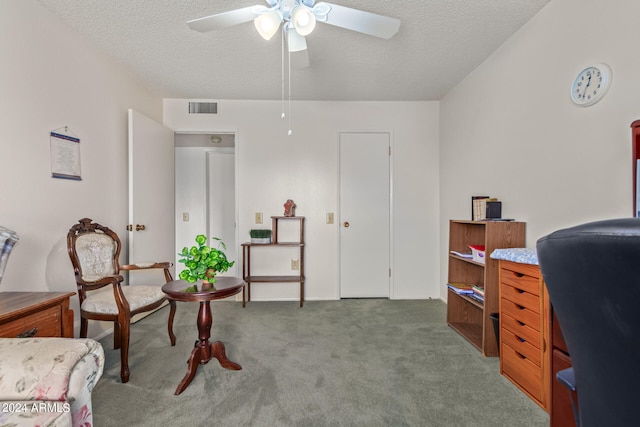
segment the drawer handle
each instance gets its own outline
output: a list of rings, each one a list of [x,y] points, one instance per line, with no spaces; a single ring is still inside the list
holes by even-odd
[[[514,288],[517,293],[521,294],[525,293],[525,291],[521,289],[517,288]]]
[[[515,336],[517,340],[523,343],[527,342],[526,341],[526,340],[516,335],[517,336]]]
[[[36,336],[36,335],[38,331],[37,327],[34,327],[34,328],[30,330],[26,330],[22,333],[18,335],[17,334],[17,338],[27,338]]]
[[[515,350],[516,355],[520,358],[522,359],[526,359],[526,356],[522,355],[520,352],[516,351]]]
[[[516,277],[520,278],[525,276],[525,274],[516,272],[513,272],[513,273]]]
[[[526,324],[524,322],[517,320],[515,321],[521,326],[525,326]]]
[[[523,310],[526,308],[523,306],[518,304],[514,304],[517,309],[519,310]]]

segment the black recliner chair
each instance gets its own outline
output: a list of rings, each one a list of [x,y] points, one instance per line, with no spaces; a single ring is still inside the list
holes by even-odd
[[[577,389],[576,425],[583,427],[620,426],[640,426],[640,297],[640,218],[626,218],[593,222],[557,231],[538,240],[537,249],[540,266],[554,310],[571,356],[572,368],[558,373],[558,377],[566,386]]]

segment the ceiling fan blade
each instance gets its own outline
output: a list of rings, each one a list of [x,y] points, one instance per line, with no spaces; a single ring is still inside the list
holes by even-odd
[[[266,10],[266,7],[262,6],[252,6],[243,8],[204,17],[188,21],[187,25],[193,30],[201,32],[205,32],[222,29],[247,22],[254,20],[262,9]]]
[[[400,20],[360,10],[354,9],[325,2],[320,2],[315,4],[314,9],[319,8],[331,8],[326,15],[326,20],[319,21],[325,23],[385,39],[389,39],[399,31],[400,24]]]

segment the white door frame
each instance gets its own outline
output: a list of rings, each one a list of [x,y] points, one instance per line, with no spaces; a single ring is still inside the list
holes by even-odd
[[[237,175],[236,151],[235,147],[213,147],[204,150],[206,157],[206,177],[207,181],[206,188],[206,211],[205,220],[207,233],[212,234],[210,233],[211,227],[210,221],[211,219],[211,213],[209,210],[211,203],[210,197],[211,195],[209,185],[211,181],[209,176],[210,170],[209,162],[211,162],[210,153],[220,153],[233,154],[234,158],[234,246],[233,251],[235,255],[233,259],[237,262],[234,265],[229,271],[228,275],[237,276],[238,269],[240,265],[238,257],[238,248],[241,244],[238,240],[238,214],[236,197],[237,199],[237,183],[236,185]],[[226,253],[232,248],[227,247]],[[209,234],[208,239],[213,237]]]
[[[392,130],[339,130],[336,136],[337,179],[336,186],[336,199],[337,213],[341,213],[340,198],[340,188],[341,184],[340,167],[340,135],[344,133],[385,133],[389,135],[390,158],[389,161],[389,239],[390,243],[389,248],[389,264],[391,271],[389,279],[389,299],[394,299],[394,279],[395,275],[394,260],[394,160],[394,135]],[[337,214],[335,220],[337,226],[336,228],[338,249],[336,252],[337,272],[336,287],[335,291],[337,300],[341,299],[341,247],[342,249],[341,236],[342,219]]]
[[[182,129],[178,130],[174,130],[175,134],[190,135],[221,134],[231,134],[235,136],[234,148],[235,190],[235,204],[234,208],[235,234],[235,238],[237,243],[237,247],[233,248],[234,258],[236,260],[236,264],[235,268],[239,271],[240,265],[239,261],[241,256],[239,241],[240,243],[239,228],[239,208],[240,204],[239,189],[240,185],[239,172],[239,158],[240,133],[237,129],[233,130],[215,130],[217,129],[205,130],[201,129],[195,130],[188,130]],[[205,203],[205,225],[208,231],[209,224],[208,221],[208,199]],[[205,151],[223,150],[226,147],[208,147]],[[176,248],[176,252],[179,252],[182,248]],[[178,191],[177,186],[175,191]],[[176,237],[176,241],[178,241],[177,236]]]

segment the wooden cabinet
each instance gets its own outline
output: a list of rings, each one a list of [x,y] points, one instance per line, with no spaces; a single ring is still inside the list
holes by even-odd
[[[499,311],[499,297],[498,280],[499,270],[498,261],[490,258],[490,254],[497,248],[504,248],[523,247],[525,242],[525,223],[510,221],[477,221],[451,220],[449,232],[449,249],[448,278],[449,282],[484,285],[484,304],[464,295],[459,295],[452,291],[448,290],[447,311],[447,323],[476,347],[486,356],[498,356],[498,345],[490,315]],[[481,263],[456,255],[450,251],[469,253],[469,245],[485,245],[485,264]]]
[[[299,283],[300,289],[300,307],[303,307],[304,299],[304,283],[305,279],[304,272],[304,217],[300,216],[289,217],[281,216],[272,216],[272,243],[243,243],[243,278],[247,285],[247,301],[251,301],[251,283],[255,282],[264,283],[289,283],[287,282]],[[286,247],[293,247],[298,249],[299,270],[299,274],[295,275],[256,275],[251,273],[251,260],[252,252],[256,250],[275,246]],[[281,241],[280,236],[281,226],[280,221],[299,221],[299,236],[297,241],[289,242]],[[244,289],[243,290],[243,307],[245,306]]]
[[[509,379],[526,394],[544,409],[548,411],[549,399],[549,348],[547,344],[548,330],[548,309],[546,291],[538,266],[536,265],[500,260],[500,372]]]
[[[572,366],[570,356],[557,319],[550,304],[549,305],[551,313],[549,317],[551,322],[550,329],[550,336],[549,340],[552,346],[551,363],[551,367],[549,375],[549,380],[551,384],[550,391],[550,403],[549,401],[550,423],[551,427],[576,427],[575,418],[573,412],[571,400],[571,392],[555,378],[557,372]]]
[[[632,135],[632,167],[633,209],[633,217],[640,217],[640,206],[637,206],[638,198],[638,193],[639,189],[637,188],[638,178],[638,174],[639,172],[637,166],[640,159],[640,120],[637,120],[631,123]]]
[[[69,309],[69,299],[76,293],[54,292],[1,292],[0,297],[0,337],[5,338],[30,337],[73,337],[73,311]]]

